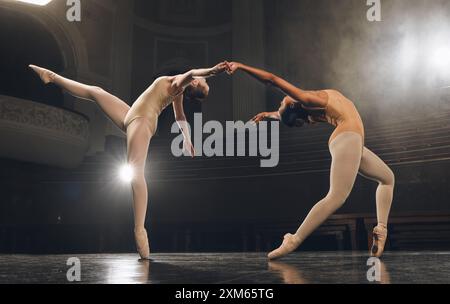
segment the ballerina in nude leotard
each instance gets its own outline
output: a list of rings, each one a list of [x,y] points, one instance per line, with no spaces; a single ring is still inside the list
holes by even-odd
[[[137,100],[131,107],[123,101],[98,87],[86,85],[63,77],[51,71],[33,65],[29,65],[40,77],[45,84],[53,83],[66,90],[71,94],[77,97],[95,102],[115,124],[127,135],[127,152],[128,164],[133,167],[134,175],[131,183],[132,187],[135,225],[135,238],[138,251],[142,259],[148,259],[150,254],[149,244],[145,224],[148,197],[147,186],[144,173],[150,140],[156,131],[158,116],[169,104],[173,105],[176,120],[184,136],[184,149],[193,157],[195,152],[191,142],[190,135],[183,107],[183,95],[184,91],[193,100],[203,100],[209,95],[209,87],[205,78],[217,75],[225,70],[226,64],[222,63],[212,68],[192,70],[182,75],[162,77],[158,78]]]
[[[344,204],[352,189],[358,173],[379,183],[376,196],[378,224],[373,230],[373,244],[371,251],[372,256],[380,257],[383,253],[387,235],[387,227],[389,214],[392,202],[395,179],[393,172],[380,158],[364,146],[365,136],[363,122],[354,104],[339,92],[334,90],[312,91],[304,91],[271,73],[235,62],[228,63],[227,72],[232,74],[239,70],[243,71],[262,82],[272,85],[280,89],[287,95],[282,102],[278,111],[269,113],[265,112],[257,115],[252,119],[256,123],[268,118],[280,120],[291,127],[300,126],[306,123],[326,122],[336,127],[329,141],[329,147],[332,158],[330,177],[330,189],[326,197],[315,205],[295,234],[287,234],[281,246],[269,254],[269,259],[276,259],[284,256],[296,250],[314,230],[318,228],[325,220]]]

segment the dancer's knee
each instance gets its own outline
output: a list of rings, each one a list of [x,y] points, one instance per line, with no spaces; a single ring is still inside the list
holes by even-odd
[[[143,170],[133,171],[133,176],[131,182],[132,185],[134,186],[138,186],[146,183],[146,180],[145,175]]]
[[[327,201],[334,206],[335,209],[338,209],[344,205],[350,195],[352,189],[348,190],[344,189],[342,190],[333,190],[329,192],[326,198]]]
[[[96,99],[97,98],[105,93],[104,89],[100,88],[102,87],[94,86],[90,86],[89,88],[89,92],[91,96],[92,99]]]
[[[130,167],[133,173],[133,177],[141,179],[145,176],[145,158],[142,158],[135,150],[131,149],[130,149],[129,153],[128,151],[127,162],[128,166]]]
[[[380,180],[380,185],[386,186],[390,186],[394,187],[395,185],[395,175],[391,169],[389,167],[387,171],[387,172],[382,180]]]

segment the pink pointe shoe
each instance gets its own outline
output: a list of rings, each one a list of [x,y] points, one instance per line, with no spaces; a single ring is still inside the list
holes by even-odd
[[[149,260],[150,258],[150,251],[148,238],[147,233],[145,229],[140,229],[142,230],[135,230],[135,238],[137,250],[142,260]]]
[[[268,258],[271,260],[279,259],[293,252],[298,248],[299,244],[298,240],[296,239],[294,235],[290,234],[287,234],[284,236],[284,240],[281,246],[277,249],[269,253]]]
[[[380,224],[374,228],[373,233],[373,241],[372,245],[371,252],[370,251],[371,256],[379,258],[381,257],[384,251],[385,245],[387,238],[388,231],[386,226],[382,224]]]
[[[41,79],[44,83],[45,84],[52,82],[55,75],[55,73],[49,70],[33,65],[29,65],[29,69],[30,67]]]

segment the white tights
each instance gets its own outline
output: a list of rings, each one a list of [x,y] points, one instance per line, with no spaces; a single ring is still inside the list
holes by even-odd
[[[376,195],[377,215],[379,224],[387,225],[388,219],[393,197],[393,193],[395,181],[394,175],[390,168],[377,156],[367,148],[363,147],[362,137],[358,133],[352,132],[344,132],[334,139],[330,146],[330,150],[332,157],[332,162],[330,176],[330,189],[326,197],[316,204],[312,209],[294,236],[298,246],[315,230],[327,219],[343,205],[350,194],[355,182],[358,171],[364,176],[379,183]]]
[[[66,90],[72,95],[95,102],[103,111],[108,117],[112,121],[127,135],[127,152],[128,163],[134,168],[134,177],[132,183],[135,230],[141,232],[144,228],[146,215],[148,195],[145,174],[145,165],[147,158],[149,144],[154,132],[152,125],[146,118],[139,118],[135,120],[126,128],[124,124],[125,117],[130,109],[130,106],[120,99],[98,87],[86,85],[63,77],[53,73],[50,78],[52,82]]]

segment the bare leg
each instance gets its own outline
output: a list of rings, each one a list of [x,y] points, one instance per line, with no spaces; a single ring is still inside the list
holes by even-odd
[[[295,235],[287,234],[282,245],[277,249],[269,254],[269,259],[275,259],[280,258],[296,250],[305,240],[316,229],[337,210],[343,205],[350,194],[357,176],[362,154],[362,138],[359,134],[352,132],[347,132],[339,135],[330,145],[330,150],[332,157],[332,162],[330,176],[330,189],[328,195],[322,200],[314,206],[298,230]]]
[[[145,165],[147,157],[149,144],[152,136],[153,136],[153,129],[150,122],[145,118],[138,118],[129,125],[127,130],[128,164],[133,167],[134,175],[132,183],[133,199],[135,226],[135,235],[137,247],[139,253],[143,259],[148,258],[150,253],[147,234],[145,228],[145,223],[148,200],[148,191],[145,176]]]
[[[83,84],[63,77],[49,70],[32,65],[29,67],[34,70],[40,77],[43,82],[47,84],[49,83],[53,83],[64,89],[74,96],[80,98],[96,102],[102,110],[113,122],[117,126],[123,131],[125,132],[124,121],[125,117],[131,107],[120,99],[98,87]]]
[[[367,148],[364,148],[360,169],[360,174],[365,177],[379,183],[376,194],[377,216],[378,224],[373,233],[374,238],[373,242],[373,246],[371,250],[372,255],[379,257],[382,255],[387,237],[387,226],[393,198],[393,193],[395,185],[395,177],[392,171],[380,158]]]

